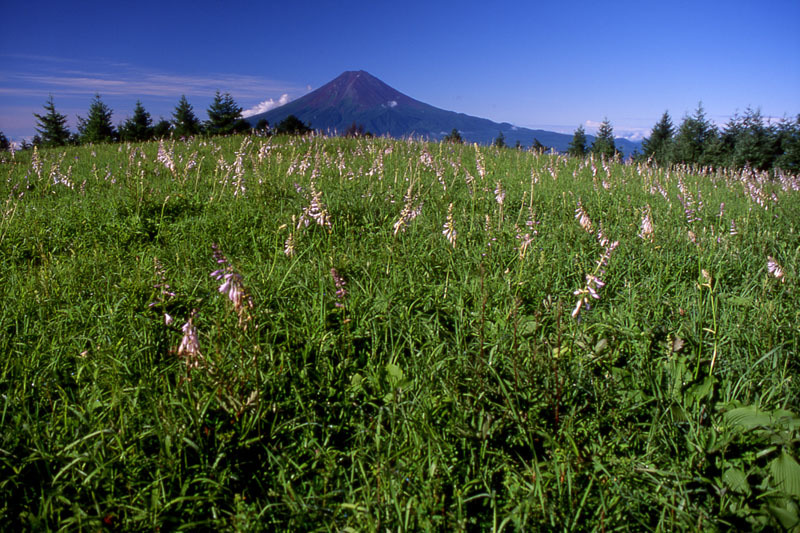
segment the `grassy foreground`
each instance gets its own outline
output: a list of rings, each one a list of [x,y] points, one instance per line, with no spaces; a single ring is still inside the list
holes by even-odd
[[[0,156],[0,519],[10,530],[382,530],[705,530],[799,528],[800,470],[798,463],[800,316],[800,177],[685,169],[664,170],[482,147],[373,139],[235,137],[159,144],[94,146]]]

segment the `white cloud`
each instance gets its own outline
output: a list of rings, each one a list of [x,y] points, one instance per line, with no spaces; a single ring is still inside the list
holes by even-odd
[[[629,129],[625,130],[615,131],[615,137],[620,137],[626,139],[630,141],[637,142],[641,141],[648,136],[649,132],[648,130],[640,129]]]
[[[261,102],[255,106],[242,112],[242,117],[245,118],[262,113],[266,112],[277,107],[284,105],[291,100],[288,94],[284,93],[277,101],[271,98]]]
[[[586,120],[584,123],[585,130],[589,131],[588,132],[593,134],[602,124],[602,122],[599,122],[590,120]]]
[[[392,100],[388,102],[388,106],[391,108],[393,108],[397,106],[398,105],[397,101],[393,100]]]

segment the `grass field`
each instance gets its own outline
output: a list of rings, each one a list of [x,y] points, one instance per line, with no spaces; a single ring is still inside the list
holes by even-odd
[[[0,394],[0,518],[9,530],[403,531],[408,530],[798,530],[799,349],[800,177],[699,169],[660,169],[485,147],[377,139],[232,137],[131,145],[108,145],[0,154]]]

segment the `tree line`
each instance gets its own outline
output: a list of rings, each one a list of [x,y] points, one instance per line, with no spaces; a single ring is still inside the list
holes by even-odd
[[[664,113],[647,138],[643,142],[641,153],[634,154],[634,160],[646,162],[664,167],[680,164],[721,168],[751,168],[757,170],[781,170],[793,173],[800,172],[800,115],[793,119],[784,118],[776,122],[767,121],[757,109],[747,108],[743,115],[735,114],[724,127],[719,128],[707,118],[703,107],[700,103],[694,113],[685,117],[679,126],[675,127],[668,112]],[[582,126],[576,130],[568,150],[569,155],[584,157],[590,153],[609,158],[613,157],[619,152],[614,145],[613,129],[607,118],[602,124],[592,147],[587,146],[587,136]]]
[[[642,152],[633,154],[634,159],[665,167],[677,164],[737,168],[749,167],[758,170],[780,169],[789,172],[800,172],[800,117],[773,122],[765,120],[760,111],[749,108],[742,115],[736,114],[720,129],[707,118],[703,107],[700,103],[694,113],[685,117],[677,129],[666,111],[643,143]],[[175,107],[171,120],[162,119],[155,123],[140,101],[136,102],[132,116],[115,127],[112,122],[112,111],[97,94],[91,102],[86,118],[78,116],[77,133],[67,129],[67,117],[57,111],[52,95],[44,105],[45,114],[33,114],[37,121],[36,134],[31,142],[23,141],[23,149],[33,146],[51,147],[64,145],[109,142],[139,142],[170,137],[183,138],[199,135],[224,135],[254,131],[282,134],[303,134],[311,132],[311,127],[291,114],[272,130],[263,118],[254,128],[241,115],[242,109],[229,94],[217,92],[207,111],[208,121],[200,121],[184,94]],[[613,127],[607,117],[602,123],[591,146],[583,126],[577,127],[567,151],[569,155],[584,157],[590,154],[609,159],[620,157],[620,151],[615,144]],[[348,136],[364,135],[363,127],[354,124],[348,131]],[[443,140],[451,142],[464,142],[456,129]],[[10,141],[0,131],[0,151],[10,149]],[[493,144],[499,147],[506,146],[501,132]],[[533,148],[546,149],[537,141]]]
[[[93,98],[86,117],[77,116],[77,132],[71,132],[67,126],[67,116],[57,111],[52,94],[43,106],[45,112],[41,114],[33,113],[36,120],[36,133],[31,142],[23,141],[22,149],[38,146],[46,147],[111,142],[140,142],[171,137],[184,138],[199,135],[225,135],[255,131],[266,133],[289,134],[304,134],[312,131],[310,126],[291,115],[271,129],[267,121],[262,119],[253,127],[241,116],[242,110],[230,94],[217,92],[207,111],[208,121],[201,121],[196,115],[193,107],[183,94],[174,110],[171,120],[161,119],[155,123],[140,101],[136,102],[132,116],[117,126],[112,123],[113,111],[103,102],[99,93]],[[0,131],[0,151],[10,149],[10,142]]]

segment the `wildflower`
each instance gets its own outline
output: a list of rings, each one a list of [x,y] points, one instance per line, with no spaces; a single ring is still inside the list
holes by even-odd
[[[598,290],[605,286],[605,282],[600,279],[600,275],[604,273],[611,255],[618,246],[620,241],[615,241],[606,245],[601,257],[597,262],[594,272],[585,276],[586,282],[583,288],[575,290],[573,294],[578,297],[575,307],[572,312],[572,317],[577,319],[582,309],[590,310],[590,303],[591,299],[599,300],[600,296]]]
[[[528,248],[533,241],[534,236],[538,235],[538,231],[534,228],[539,222],[535,220],[535,215],[531,209],[529,218],[526,222],[526,226],[529,231],[524,234],[518,229],[516,237],[520,242],[518,248],[520,261],[524,258]]]
[[[152,286],[159,291],[154,301],[148,304],[149,309],[158,306],[159,306],[163,309],[167,301],[176,296],[176,294],[171,290],[170,286],[166,281],[165,269],[156,256],[154,258],[154,268],[155,274],[159,281]],[[164,321],[167,326],[171,325],[174,319],[164,311]]]
[[[599,293],[596,291],[606,285],[605,283],[596,276],[591,274],[586,274],[586,283],[583,288],[575,290],[573,294],[579,297],[571,314],[572,318],[578,318],[579,315],[582,309],[590,310],[590,298],[598,300],[600,299]]]
[[[729,233],[731,236],[735,236],[739,234],[738,233],[734,220],[732,219],[731,221]]]
[[[297,226],[298,230],[302,224],[308,226],[312,219],[320,226],[330,229],[332,224],[331,223],[330,216],[324,203],[322,203],[322,197],[321,192],[317,191],[313,180],[310,185],[311,193],[310,205],[304,209]]]
[[[331,268],[330,272],[333,279],[336,290],[336,297],[338,301],[335,304],[335,306],[340,308],[344,307],[343,301],[346,297],[348,293],[346,287],[345,289],[346,282],[342,276],[338,272],[335,268]]]
[[[394,235],[397,235],[401,231],[405,231],[406,225],[421,214],[421,210],[424,202],[420,201],[418,205],[414,205],[419,197],[415,196],[411,197],[411,186],[404,198],[404,207],[401,212],[400,217],[393,226],[394,230]]]
[[[503,205],[506,194],[503,188],[501,183],[498,180],[496,187],[494,191],[496,202],[501,206]]]
[[[470,172],[465,171],[465,182],[467,186],[468,190],[471,196],[473,193],[473,188],[474,178],[473,176],[468,173]]]
[[[575,211],[575,218],[579,220],[579,223],[584,230],[591,234],[594,230],[592,223],[588,215],[584,209],[582,205],[580,199],[578,202],[578,206]]]
[[[785,272],[781,266],[774,257],[768,256],[767,266],[769,274],[773,275],[777,279],[779,279],[782,283],[785,282]]]
[[[171,173],[175,174],[175,165],[171,154],[165,150],[164,146],[163,141],[159,141],[159,146],[157,156],[157,161],[165,166]],[[93,154],[94,157],[94,151]]]
[[[638,235],[640,238],[648,240],[652,242],[653,240],[653,232],[654,234],[649,204],[645,210],[643,214],[640,226],[640,231]]]
[[[475,143],[476,157],[476,166],[481,180],[485,179],[486,174],[486,170],[484,161],[479,149],[477,143]]]
[[[453,203],[450,203],[448,209],[447,220],[443,227],[443,234],[454,249],[455,248],[457,235],[457,232],[454,226],[453,211]]]
[[[216,244],[212,244],[212,248],[214,252],[214,257],[218,264],[226,264],[225,268],[214,271],[209,275],[217,280],[224,280],[218,289],[219,293],[226,294],[232,303],[239,318],[240,325],[244,322],[251,320],[248,309],[253,307],[252,299],[247,293],[243,284],[243,279],[241,275],[234,271],[232,266],[226,257],[221,252]]]
[[[294,256],[295,252],[294,238],[294,234],[292,231],[289,235],[285,241],[284,246],[284,254],[288,257]]]
[[[177,351],[177,355],[185,359],[188,371],[199,367],[203,357],[200,351],[199,343],[197,334],[197,330],[193,323],[193,319],[196,315],[197,311],[195,308],[191,313],[189,319],[182,327],[183,337]]]

